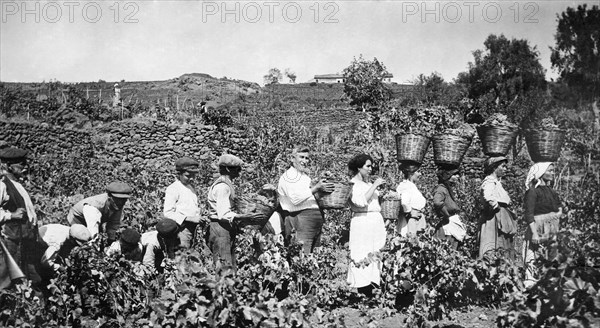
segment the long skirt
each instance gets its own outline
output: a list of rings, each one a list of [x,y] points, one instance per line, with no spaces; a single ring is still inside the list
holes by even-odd
[[[323,223],[324,223],[323,215],[319,209],[307,209],[302,211],[290,213],[284,220],[285,236],[288,243],[291,239],[295,239],[303,244],[303,250],[305,253],[309,253],[313,252],[314,248],[320,246],[320,241]]]
[[[379,212],[369,212],[365,213],[355,213],[351,221],[349,242],[351,262],[347,279],[348,283],[354,288],[358,288],[368,286],[372,283],[380,284],[380,272],[382,264],[380,260],[375,260],[367,265],[362,264],[356,265],[360,261],[367,259],[369,254],[380,250],[384,247],[386,239],[386,232],[383,218]]]
[[[525,239],[523,245],[523,262],[525,270],[525,285],[531,285],[537,280],[537,271],[534,264],[536,257],[541,256],[538,245],[531,242],[532,238],[532,232],[530,227],[528,227],[525,235]],[[545,243],[557,234],[560,224],[560,216],[558,212],[549,213],[540,215],[535,215],[534,218],[539,239],[539,243]],[[556,251],[555,249],[550,249],[547,256],[551,257],[555,255]]]
[[[517,231],[516,224],[513,217],[507,208],[500,207],[498,212],[489,214],[490,213],[485,213],[479,229],[479,258],[482,258],[486,252],[498,250],[503,252],[506,258],[511,261],[514,260],[515,255],[514,244],[514,236]]]

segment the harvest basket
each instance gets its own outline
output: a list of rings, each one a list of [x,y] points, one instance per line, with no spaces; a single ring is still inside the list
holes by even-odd
[[[565,139],[565,130],[527,130],[525,134],[528,151],[533,162],[554,162],[559,158],[561,149]]]
[[[427,137],[422,135],[411,133],[407,134],[400,134],[396,135],[396,139],[397,157],[398,161],[413,161],[421,164],[427,151],[431,140]]]
[[[472,141],[472,138],[451,134],[438,134],[431,139],[433,139],[434,161],[437,164],[459,165]]]
[[[243,226],[253,225],[257,225],[261,226],[265,224],[269,219],[274,212],[276,207],[269,206],[262,203],[251,200],[250,199],[238,198],[236,201],[236,206],[237,212],[241,214],[257,213],[264,214],[256,219],[241,219],[237,221],[238,225]]]
[[[320,208],[325,209],[342,209],[346,207],[352,191],[353,182],[335,182],[335,188],[333,192],[329,193],[318,193],[316,199],[318,204]]]
[[[518,134],[518,129],[505,125],[481,125],[477,127],[478,134],[482,143],[483,153],[489,156],[504,156],[509,153],[510,148],[514,143]]]
[[[400,210],[401,206],[401,200],[397,199],[383,199],[380,204],[381,208],[381,215],[386,219],[390,219],[395,220],[399,219]]]

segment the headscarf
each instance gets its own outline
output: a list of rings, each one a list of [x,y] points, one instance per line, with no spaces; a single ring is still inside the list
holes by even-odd
[[[542,162],[538,163],[535,163],[530,169],[527,176],[525,183],[526,189],[529,189],[531,183],[534,179],[538,180],[534,188],[538,187],[540,183],[539,179],[547,170],[549,166],[553,164],[552,162]]]

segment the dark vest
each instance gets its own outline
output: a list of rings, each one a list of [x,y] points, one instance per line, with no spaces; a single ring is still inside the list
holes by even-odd
[[[18,239],[35,239],[37,234],[36,231],[36,226],[30,223],[26,211],[22,220],[11,220],[4,223],[2,228],[3,230],[3,234],[9,239],[17,240]],[[8,211],[13,212],[20,208],[26,208],[25,202],[22,196],[9,178],[3,176],[2,181],[6,186],[6,191],[9,196],[9,200],[2,208]]]

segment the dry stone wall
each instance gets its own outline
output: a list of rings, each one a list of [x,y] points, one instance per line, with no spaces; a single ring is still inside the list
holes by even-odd
[[[197,123],[178,125],[156,121],[134,122],[115,122],[86,131],[71,129],[45,124],[4,122],[0,121],[0,142],[9,146],[16,146],[30,150],[36,156],[46,154],[50,155],[67,152],[78,152],[82,155],[93,157],[111,162],[127,162],[135,164],[142,164],[149,161],[164,161],[172,162],[176,158],[183,156],[189,156],[202,160],[212,159],[222,153],[229,153],[246,157],[251,156],[256,148],[249,138],[245,137],[244,132],[231,128],[219,131],[215,126]]]

